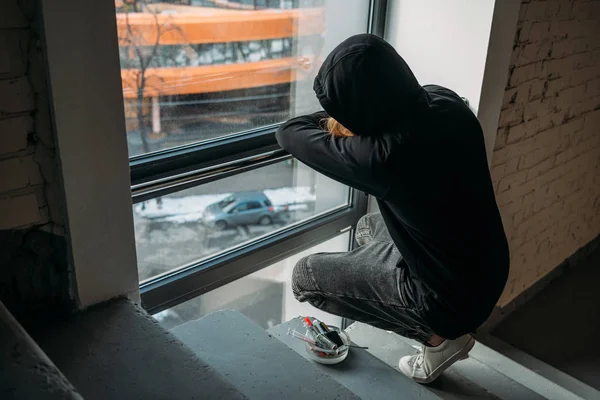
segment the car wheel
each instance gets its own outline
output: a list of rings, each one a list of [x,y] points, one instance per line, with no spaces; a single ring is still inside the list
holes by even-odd
[[[269,225],[273,222],[272,221],[271,217],[267,216],[263,216],[259,219],[258,224],[264,226]]]
[[[227,228],[227,223],[224,221],[222,220],[220,220],[215,222],[215,227],[219,230],[223,230]]]

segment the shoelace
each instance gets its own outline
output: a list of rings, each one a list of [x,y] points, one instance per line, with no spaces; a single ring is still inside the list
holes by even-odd
[[[417,349],[419,353],[417,354],[412,363],[412,366],[420,367],[422,364],[424,360],[425,346],[421,346],[421,348]]]

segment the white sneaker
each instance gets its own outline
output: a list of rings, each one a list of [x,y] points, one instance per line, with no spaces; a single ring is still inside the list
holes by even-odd
[[[465,335],[455,340],[445,340],[443,343],[436,347],[423,346],[421,351],[418,355],[402,357],[399,362],[399,369],[406,375],[417,382],[422,383],[430,383],[440,376],[444,371],[457,361],[468,358],[468,354],[475,344],[475,340],[469,335]]]

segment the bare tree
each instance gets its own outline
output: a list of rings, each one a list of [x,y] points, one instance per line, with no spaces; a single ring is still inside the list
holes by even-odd
[[[151,73],[152,68],[160,67],[162,62],[159,51],[161,40],[167,32],[176,31],[182,34],[179,28],[165,20],[157,8],[149,7],[147,0],[128,0],[123,3],[122,8],[125,20],[125,30],[120,30],[119,43],[128,55],[128,73],[125,77],[129,86],[135,89],[137,103],[136,108],[136,114],[139,134],[142,143],[143,151],[147,153],[151,150],[148,140],[148,132],[144,110],[144,99],[149,91],[155,90],[157,97],[163,82],[160,77]],[[154,30],[147,29],[147,25],[138,26],[131,21],[130,14],[143,12],[152,15]]]

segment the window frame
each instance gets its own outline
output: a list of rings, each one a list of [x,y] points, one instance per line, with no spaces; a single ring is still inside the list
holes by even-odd
[[[143,307],[150,313],[157,313],[259,270],[348,230],[353,229],[360,217],[366,213],[368,196],[349,187],[349,200],[348,205],[321,216],[316,217],[238,249],[192,264],[184,268],[141,283],[140,288]],[[131,157],[130,162],[133,199],[135,203],[203,184],[292,158],[277,144],[275,133],[280,124],[276,124],[162,151]],[[370,0],[367,27],[368,32],[384,37],[387,0]],[[157,182],[173,180],[174,176],[178,182],[153,189]]]
[[[264,208],[266,207],[259,202],[260,201],[256,201],[252,200],[254,201],[249,201],[245,204],[247,204],[247,208],[245,211],[251,210],[255,210]]]
[[[140,293],[142,305],[150,312],[157,312],[253,272],[352,228],[367,209],[367,195],[351,189],[349,205],[290,227],[241,248],[179,271],[139,285],[134,241],[132,204],[292,158],[276,144],[275,133],[278,125],[271,125],[207,141],[128,158],[116,19],[113,3],[41,0],[42,15],[43,47],[46,64],[51,115],[59,154],[59,167],[65,202],[65,228],[69,242],[69,261],[79,307],[84,308],[120,295],[126,295],[137,301]],[[370,0],[367,25],[369,33],[383,34],[386,0]],[[77,19],[71,20],[68,15],[78,15]]]
[[[227,163],[232,161],[265,153],[280,150],[275,137],[275,133],[280,124],[273,124],[238,133],[235,133],[199,143],[194,143],[160,151],[136,156],[130,158],[131,182],[133,186],[149,182],[166,177],[199,169]],[[369,0],[369,11],[367,23],[367,32],[384,38],[388,0]]]

